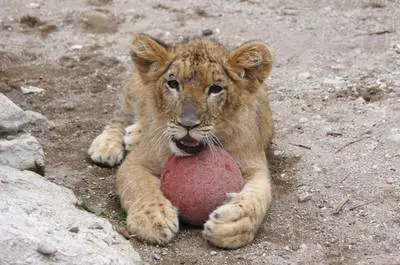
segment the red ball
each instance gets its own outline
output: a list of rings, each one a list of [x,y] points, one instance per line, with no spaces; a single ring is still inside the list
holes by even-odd
[[[171,156],[164,166],[161,178],[161,189],[167,199],[169,199],[174,206],[178,208],[181,217],[185,221],[193,225],[201,225],[207,220],[210,213],[224,202],[227,193],[240,191],[243,185],[243,180],[240,169],[230,154],[219,147],[212,151],[209,148],[194,156],[185,157]]]

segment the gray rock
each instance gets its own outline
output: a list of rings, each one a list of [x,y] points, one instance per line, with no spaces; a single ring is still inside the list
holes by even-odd
[[[18,169],[25,170],[31,170],[43,175],[45,166],[44,157],[44,153],[42,147],[36,138],[28,134],[23,134],[12,140],[0,139],[0,165],[4,165],[13,167]]]
[[[16,264],[20,265],[39,264],[76,265],[104,265],[108,264],[119,265],[131,265],[144,264],[129,242],[113,230],[112,226],[107,220],[76,208],[77,199],[71,190],[57,185],[46,180],[32,171],[21,171],[5,166],[0,166],[0,264]],[[79,234],[69,232],[68,229],[72,224],[80,227]],[[104,229],[88,229],[94,223],[99,223]]]
[[[20,108],[4,95],[5,94],[0,93],[0,133],[13,132],[20,130],[28,121],[28,119],[24,111]]]

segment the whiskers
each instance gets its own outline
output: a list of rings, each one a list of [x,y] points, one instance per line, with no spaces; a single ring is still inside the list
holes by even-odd
[[[205,144],[209,147],[211,152],[213,156],[217,154],[217,147],[223,147],[222,143],[216,135],[210,130],[204,130],[203,133],[204,134],[203,139],[204,144]]]
[[[152,138],[154,144],[158,146],[162,145],[169,142],[170,141],[172,137],[170,133],[168,131],[168,127],[164,126],[161,126],[154,130],[154,132]]]
[[[209,133],[210,137],[214,143],[215,143],[220,147],[222,148],[223,146],[222,142],[221,142],[217,136],[212,132],[210,131]]]

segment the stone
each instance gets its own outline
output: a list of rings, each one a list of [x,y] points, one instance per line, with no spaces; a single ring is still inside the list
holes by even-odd
[[[297,191],[297,196],[298,202],[300,202],[301,203],[309,201],[312,197],[312,193],[310,192],[310,188],[306,186],[300,186],[298,192]]]
[[[323,82],[323,85],[329,87],[333,87],[335,89],[340,89],[344,88],[346,84],[344,79],[343,81],[343,79],[339,77],[334,77],[336,78],[325,78]]]
[[[213,33],[214,32],[210,29],[206,29],[202,31],[202,35],[205,36],[211,36]]]
[[[389,184],[393,184],[395,182],[394,178],[390,177],[386,179],[386,183]]]
[[[38,87],[27,85],[23,85],[25,86],[21,86],[21,90],[23,94],[34,94],[44,92],[44,89]]]
[[[29,8],[36,9],[40,8],[40,4],[33,2],[31,2],[28,6]]]
[[[391,133],[388,137],[389,140],[397,143],[400,143],[400,128],[393,128],[391,129]]]
[[[24,170],[30,170],[36,172],[40,174],[44,174],[45,165],[44,158],[44,153],[42,147],[35,137],[28,134],[24,134],[10,140],[4,139],[0,139],[0,165],[4,165],[12,167],[17,169]]]
[[[157,261],[161,260],[161,256],[159,254],[155,253],[153,253],[153,259]]]
[[[312,197],[312,194],[311,194],[307,192],[302,192],[298,194],[298,201],[302,203],[303,202],[309,201]]]
[[[72,233],[78,233],[79,232],[79,228],[80,227],[75,226],[71,227],[68,231]]]
[[[308,118],[304,117],[303,117],[299,119],[299,123],[307,123],[308,122]]]
[[[40,243],[37,249],[38,252],[43,255],[48,256],[54,255],[57,251],[57,250],[53,245],[48,242],[43,242],[41,243]]]
[[[57,30],[57,26],[54,24],[52,24],[46,23],[42,25],[38,27],[38,28],[40,32],[42,37],[46,37],[49,34],[56,31]]]
[[[393,44],[393,49],[394,49],[396,53],[400,54],[400,44],[396,43],[397,44]]]
[[[6,166],[0,166],[0,256],[1,264],[44,264],[71,265],[106,265],[110,264],[117,265],[140,265],[144,264],[137,253],[132,247],[130,242],[114,231],[110,222],[103,218],[77,208],[78,201],[72,191],[50,182],[36,173],[29,171],[22,171]],[[80,228],[79,236],[67,230],[72,224]],[[98,222],[104,229],[88,229],[92,224]]]
[[[102,6],[108,4],[112,2],[112,0],[88,0],[88,4],[95,6]]]
[[[70,47],[70,50],[80,50],[84,47],[81,45],[80,45],[76,44],[78,45],[74,45]]]
[[[82,19],[83,23],[87,26],[87,29],[93,32],[98,33],[112,33],[117,31],[118,25],[113,17],[112,17],[107,14],[97,11],[87,11],[82,13]]]
[[[49,123],[49,121],[45,116],[40,113],[34,111],[28,110],[26,110],[25,113],[27,117],[29,123],[33,123],[31,124],[38,123]]]
[[[318,165],[313,165],[312,168],[315,173],[321,173],[322,171],[321,167]]]
[[[28,122],[28,119],[25,112],[4,95],[5,94],[0,93],[0,133],[8,133],[18,131]]]
[[[301,79],[309,79],[313,76],[308,72],[303,72],[299,74],[298,73],[298,78]]]

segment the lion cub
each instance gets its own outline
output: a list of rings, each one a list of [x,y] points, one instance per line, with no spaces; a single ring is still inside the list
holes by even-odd
[[[203,235],[210,243],[223,248],[238,248],[252,241],[263,220],[271,201],[271,186],[266,151],[270,143],[273,133],[271,113],[263,83],[271,71],[272,63],[271,52],[265,44],[257,41],[245,43],[236,49],[228,50],[222,45],[207,39],[194,39],[174,47],[167,46],[145,34],[140,34],[135,37],[131,46],[131,56],[136,69],[132,79],[124,89],[124,97],[119,114],[92,143],[88,153],[94,162],[115,166],[122,161],[125,150],[129,151],[116,175],[116,188],[123,207],[127,213],[127,228],[137,237],[153,244],[167,244],[179,230],[178,211],[163,195],[160,189],[159,176],[165,161],[170,155],[187,156],[194,155],[205,149],[217,145],[225,149],[235,158],[241,169],[245,184],[241,192],[227,194],[226,202],[209,215],[209,219],[204,225]]]

